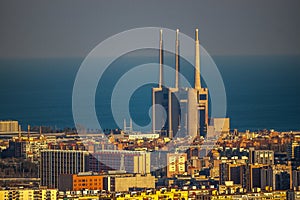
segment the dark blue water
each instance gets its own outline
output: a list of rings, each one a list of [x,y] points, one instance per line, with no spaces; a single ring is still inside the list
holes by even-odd
[[[243,130],[273,129],[282,131],[295,130],[300,130],[300,57],[292,56],[268,56],[260,57],[251,56],[247,57],[213,57],[223,78],[227,95],[227,116],[231,118],[231,127]],[[72,90],[77,71],[83,59],[78,58],[74,59],[8,59],[0,61],[0,120],[12,119],[19,120],[24,128],[28,124],[39,126],[40,125],[61,128],[74,126],[72,115]],[[148,110],[151,104],[151,85],[146,85],[138,90],[133,96],[130,102],[131,116],[138,124],[143,125],[149,123]],[[143,63],[158,61],[156,56],[136,57],[132,56],[124,57],[115,62],[108,71],[106,77],[101,81],[111,87],[118,78],[131,67]],[[109,87],[104,91],[98,88],[96,96],[96,108],[99,119],[105,128],[116,128],[109,109],[110,95]],[[186,73],[188,78],[192,80],[192,73],[188,69]],[[119,66],[118,74],[114,69]],[[169,65],[173,64],[171,58]]]

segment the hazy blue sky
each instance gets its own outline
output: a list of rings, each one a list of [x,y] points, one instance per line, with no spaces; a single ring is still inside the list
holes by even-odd
[[[253,0],[249,1],[241,0],[209,0],[205,1],[167,0],[122,0],[118,1],[74,0],[46,1],[34,0],[20,1],[11,0],[0,2],[0,58],[15,57],[29,58],[34,57],[83,57],[100,42],[112,35],[128,29],[146,26],[157,26],[178,29],[192,37],[195,26],[199,28],[202,45],[213,55],[233,55],[300,54],[300,0]]]

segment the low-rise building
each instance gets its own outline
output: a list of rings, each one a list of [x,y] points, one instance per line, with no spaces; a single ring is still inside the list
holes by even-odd
[[[6,189],[0,190],[0,199],[3,200],[19,199],[20,200],[33,200],[37,199],[42,200],[56,200],[57,198],[57,192],[59,192],[55,189],[31,189],[18,188],[14,189]]]
[[[110,174],[99,174],[91,172],[87,172],[76,174],[61,174],[59,177],[59,182],[58,187],[60,191],[70,191],[91,190],[105,190],[115,192],[128,191],[132,188],[155,188],[155,177],[149,174],[144,175],[140,174],[129,174],[121,173],[113,170]]]
[[[150,174],[145,175],[137,174],[133,175],[133,174],[126,174],[122,175],[109,175],[104,178],[104,189],[108,191],[120,192],[121,191],[128,191],[132,188],[155,188],[155,177]]]
[[[59,177],[59,182],[58,186],[59,190],[64,191],[70,190],[71,191],[77,191],[86,189],[91,190],[102,190],[103,188],[103,175],[101,175],[91,172],[81,172],[83,173],[75,174],[61,174]]]

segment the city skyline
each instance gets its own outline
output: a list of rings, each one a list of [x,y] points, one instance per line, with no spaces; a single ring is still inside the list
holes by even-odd
[[[51,1],[40,2],[35,0],[23,2],[12,1],[0,3],[0,194],[0,200],[25,199],[61,200],[66,199],[131,200],[144,199],[152,200],[165,199],[186,200],[249,199],[258,200],[265,199],[300,200],[300,84],[299,80],[300,68],[300,2],[295,0],[240,1],[236,0],[221,1],[215,0],[168,1],[128,0],[121,1],[81,0]]]
[[[178,1],[151,2],[145,1],[140,2],[131,1],[113,2],[91,1],[71,1],[42,3],[32,1],[22,2],[1,2],[1,15],[0,24],[3,30],[0,34],[0,59],[1,63],[0,86],[2,93],[0,107],[0,120],[10,119],[19,120],[25,128],[27,124],[51,126],[60,128],[73,127],[71,106],[72,90],[76,74],[83,59],[96,45],[111,36],[129,29],[150,26],[155,26],[175,30],[179,28],[181,32],[190,36],[194,36],[193,30],[198,27],[200,31],[201,43],[213,58],[217,65],[224,80],[228,101],[228,114],[232,119],[233,126],[243,130],[249,129],[256,130],[265,128],[270,129],[286,130],[291,129],[296,130],[299,119],[300,84],[297,80],[300,50],[298,1],[259,1],[243,2],[231,0],[226,2],[212,1],[192,1],[185,3]],[[139,52],[144,56],[150,52]],[[156,58],[157,54],[152,52],[152,56]],[[149,120],[144,118],[142,124]],[[258,95],[261,102],[256,101]],[[115,128],[114,124],[107,128]],[[48,80],[55,77],[55,81]],[[119,61],[120,66],[124,64]],[[286,126],[281,125],[282,121]]]

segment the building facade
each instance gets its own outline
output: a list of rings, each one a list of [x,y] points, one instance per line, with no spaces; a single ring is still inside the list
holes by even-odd
[[[254,148],[250,148],[249,154],[249,158],[250,164],[256,164],[273,165],[274,163],[274,151],[272,150],[254,150]]]
[[[150,158],[150,152],[138,151],[133,151],[113,150],[101,150],[89,155],[88,168],[89,171],[98,172],[106,172],[110,171],[117,170],[125,171],[129,173],[136,173],[145,174],[150,173],[150,165],[151,167]]]
[[[128,191],[132,188],[141,188],[154,189],[155,187],[155,177],[150,174],[143,175],[139,174],[132,175],[128,174],[124,175],[107,175],[104,179],[104,186],[103,186],[105,190],[115,192]]]
[[[87,189],[90,190],[103,190],[103,175],[95,174],[91,172],[81,172],[83,173],[73,174],[63,174],[59,176],[59,190],[66,191],[78,191]]]
[[[40,167],[40,171],[41,185],[50,188],[58,188],[59,178],[60,174],[76,174],[80,172],[86,172],[86,164],[88,156],[88,152],[79,150],[42,150],[41,152]]]
[[[170,178],[174,176],[175,175],[182,175],[187,172],[186,167],[187,158],[187,154],[185,153],[168,153],[167,156],[167,177]]]
[[[19,130],[19,126],[18,121],[14,121],[10,120],[11,121],[0,121],[0,132],[18,132]]]
[[[20,189],[18,188],[16,189],[0,190],[0,199],[3,200],[19,199],[20,200],[33,200],[37,199],[42,200],[56,200],[58,191],[55,189]]]

